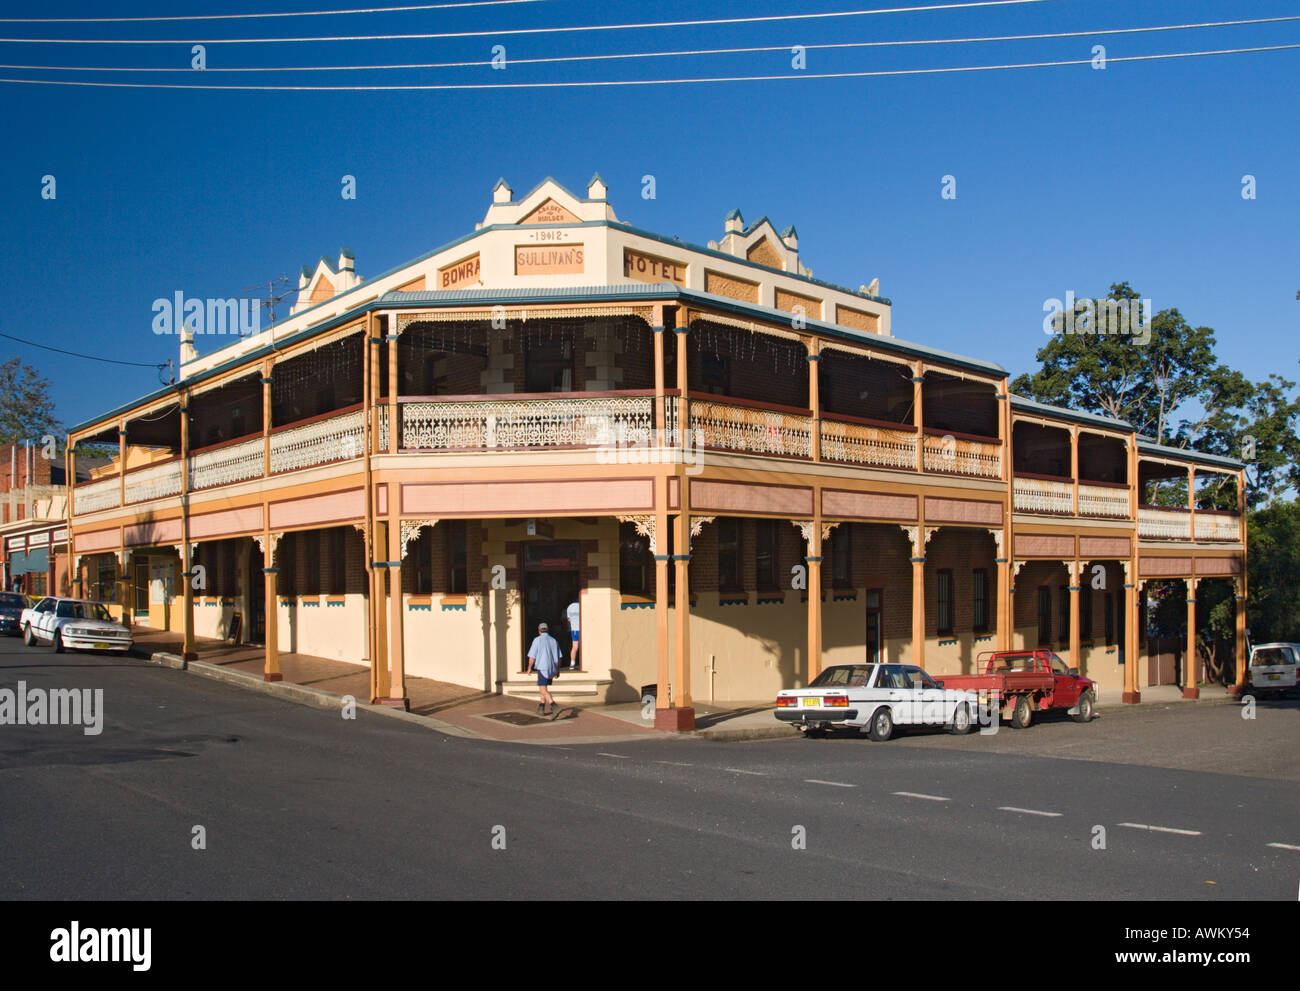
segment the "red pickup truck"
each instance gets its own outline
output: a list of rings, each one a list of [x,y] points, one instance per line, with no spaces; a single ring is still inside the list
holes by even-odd
[[[1047,648],[1017,651],[983,652],[977,657],[976,670],[983,668],[984,674],[942,676],[937,679],[943,688],[977,692],[982,700],[1001,710],[1015,728],[1029,727],[1035,711],[1066,709],[1076,722],[1089,722],[1095,713],[1095,687],[1092,681],[1079,675],[1077,669],[1068,667],[1058,655]]]

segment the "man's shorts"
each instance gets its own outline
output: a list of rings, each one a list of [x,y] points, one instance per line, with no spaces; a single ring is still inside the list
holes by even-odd
[[[545,675],[538,671],[537,674],[537,684],[540,686],[549,686],[554,679]]]
[[[580,638],[580,631],[576,630],[571,631],[571,638],[573,643],[578,643]]]

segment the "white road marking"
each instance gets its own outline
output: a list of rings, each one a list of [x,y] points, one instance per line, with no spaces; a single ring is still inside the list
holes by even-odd
[[[749,770],[734,768],[724,768],[724,770],[733,773],[756,776],[766,776],[765,772],[758,772]]]
[[[1203,835],[1200,831],[1189,830],[1169,827],[1154,826],[1152,825],[1123,822],[1118,825],[1124,827],[1150,831],[1154,831],[1182,835],[1196,836]]]
[[[1300,851],[1300,845],[1294,845],[1275,842],[1267,843],[1267,846],[1274,848],[1296,851]]]
[[[919,793],[903,792],[901,791],[892,793],[897,796],[914,798],[926,800],[944,802],[952,800],[947,797],[937,796]]]
[[[998,807],[999,810],[1017,813],[1035,815],[1047,817],[1060,817],[1063,813],[1043,811],[1016,807]]]
[[[665,765],[687,767],[693,766],[693,764],[684,762],[678,762],[659,760],[656,763]]]
[[[598,755],[616,759],[630,759],[630,757],[626,755],[621,755],[617,754],[607,753],[598,752]]]
[[[814,779],[804,779],[806,783],[810,783],[837,787],[846,788],[857,788],[855,784]]]

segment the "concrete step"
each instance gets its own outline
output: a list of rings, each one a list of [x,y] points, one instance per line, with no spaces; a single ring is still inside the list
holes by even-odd
[[[608,687],[613,683],[611,679],[586,675],[581,672],[562,671],[560,675],[549,687],[552,696],[558,699],[594,699],[603,696]],[[540,698],[535,675],[518,675],[508,679],[496,681],[497,691],[508,696],[536,700]]]

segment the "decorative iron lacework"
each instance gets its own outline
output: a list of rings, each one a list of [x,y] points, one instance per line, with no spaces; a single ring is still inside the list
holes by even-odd
[[[1127,518],[1129,514],[1129,495],[1127,489],[1113,489],[1108,487],[1092,486],[1081,483],[1079,487],[1079,515],[1084,516],[1094,516]]]
[[[140,502],[177,495],[182,491],[182,464],[178,459],[167,463],[138,470],[127,475],[126,480],[126,495],[128,503]]]
[[[249,479],[262,477],[264,466],[264,446],[263,439],[260,435],[247,441],[190,456],[190,490],[229,484]]]
[[[1235,541],[1240,539],[1239,522],[1236,517],[1221,516],[1217,514],[1204,514],[1198,513],[1195,517],[1194,527],[1196,540],[1224,540]]]
[[[538,448],[568,446],[607,446],[625,443],[648,444],[654,429],[653,396],[440,403],[405,403],[401,407],[403,449],[441,450]]]
[[[943,437],[926,437],[924,441],[924,466],[926,470],[945,472],[996,479],[1001,477],[1001,450],[999,445],[956,439],[948,444]]]
[[[1161,539],[1190,539],[1191,518],[1189,513],[1180,511],[1152,509],[1139,509],[1138,530],[1139,536]]]
[[[823,420],[821,424],[821,455],[824,460],[891,468],[914,468],[916,464],[916,434],[912,432]]]
[[[1039,513],[1070,514],[1073,508],[1072,487],[1071,483],[1040,479],[1017,477],[1013,479],[1013,507],[1019,511]],[[1080,507],[1082,510],[1082,494]]]
[[[117,476],[77,487],[74,492],[74,507],[78,515],[95,512],[103,509],[119,507],[120,502],[120,485]]]
[[[704,447],[760,454],[774,454],[807,458],[811,455],[811,418],[772,411],[737,407],[714,402],[690,399],[690,428],[700,433]]]
[[[364,424],[362,411],[357,411],[320,420],[273,434],[271,438],[271,473],[289,471],[335,461],[361,457],[364,452]]]
[[[383,406],[379,408],[378,443],[375,453],[387,452],[389,443],[389,415],[387,406]]]

